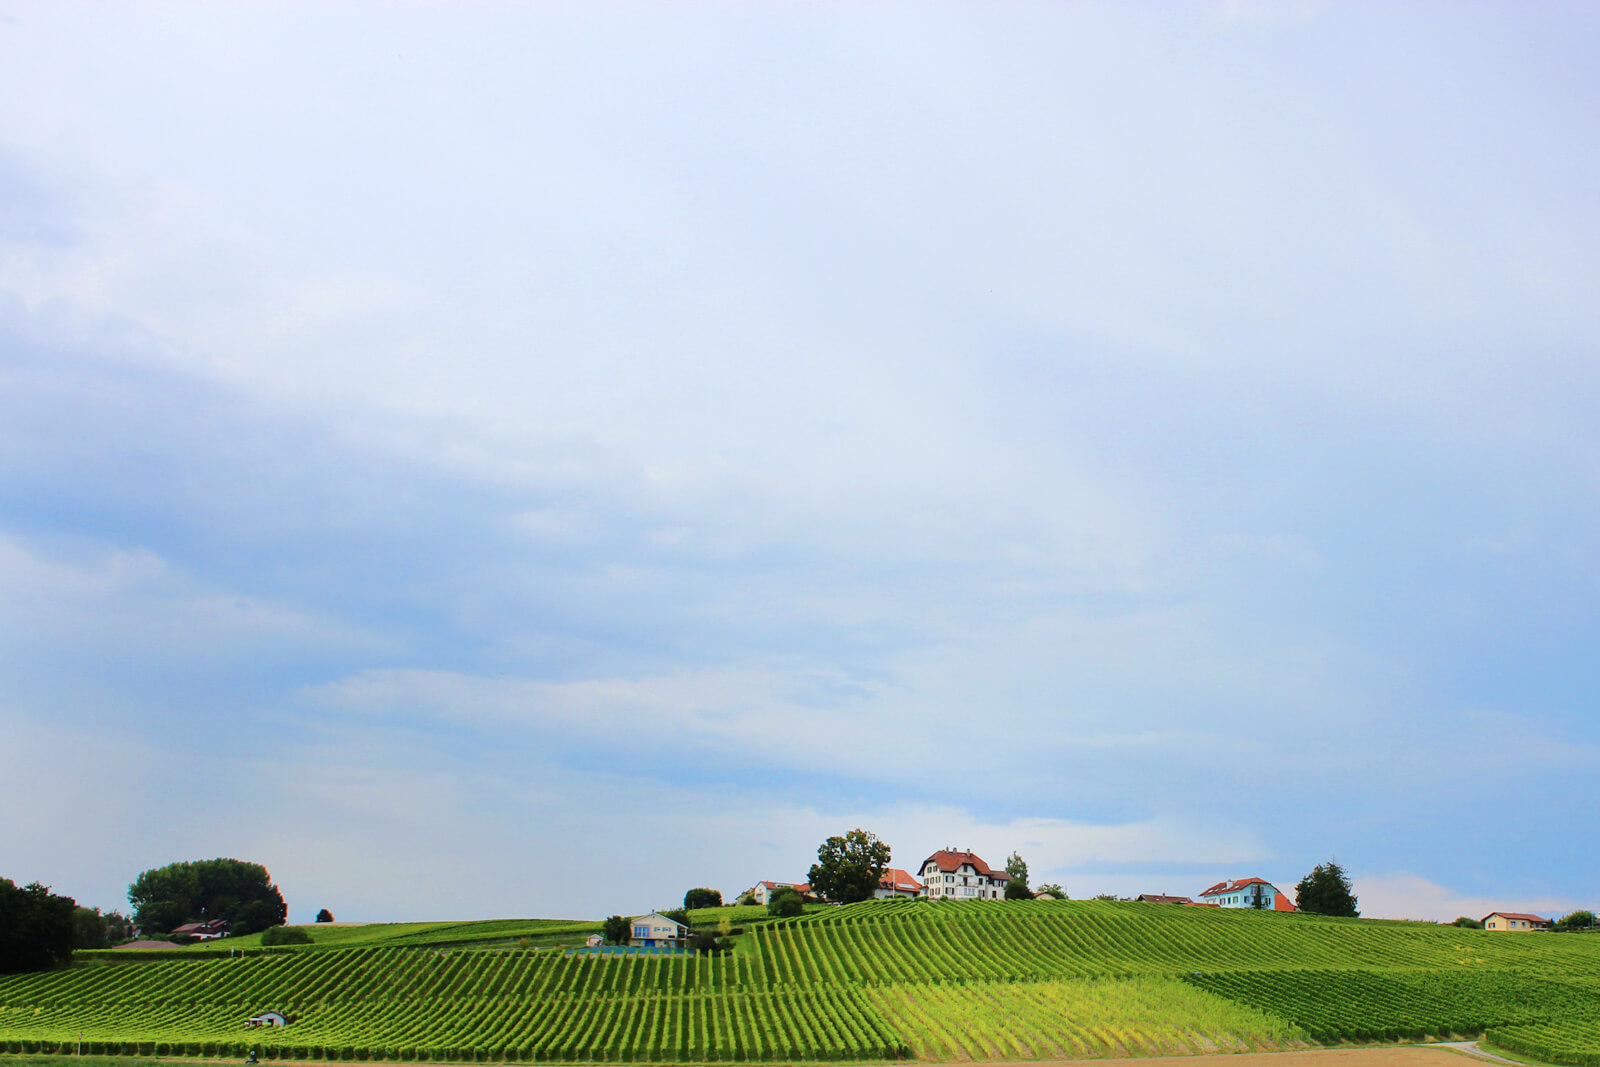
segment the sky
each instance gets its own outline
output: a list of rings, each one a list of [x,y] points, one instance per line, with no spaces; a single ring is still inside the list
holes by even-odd
[[[97,3],[0,1],[0,875],[117,909],[140,870],[229,855],[267,864],[297,921],[606,916],[676,905],[688,888],[803,880],[823,838],[862,826],[890,843],[897,868],[954,845],[999,864],[1013,851],[1070,895],[1198,892],[1223,878],[1263,877],[1287,890],[1320,861],[1344,865],[1368,916],[1441,919],[1511,908],[1556,915],[1600,903],[1600,670],[1600,219],[1595,7],[1581,4]]]

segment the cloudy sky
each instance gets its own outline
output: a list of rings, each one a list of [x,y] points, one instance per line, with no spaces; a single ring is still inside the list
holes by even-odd
[[[1368,915],[1433,918],[1596,905],[1600,801],[1600,309],[1596,9],[1580,4],[50,4],[0,0],[0,874],[113,908],[142,868],[226,854],[266,863],[301,922],[328,906],[343,920],[602,915],[676,903],[687,888],[803,878],[822,837],[861,825],[889,840],[899,867],[953,844],[999,862],[1013,849],[1069,893],[1195,892],[1222,878],[1259,875],[1286,887],[1331,855],[1351,870]]]

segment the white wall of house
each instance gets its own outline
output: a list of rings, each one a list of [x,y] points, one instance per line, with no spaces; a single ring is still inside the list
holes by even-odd
[[[940,869],[936,862],[926,862],[919,874],[925,888],[925,895],[932,899],[976,900],[981,899],[1003,899],[1005,882],[980,874],[971,863],[963,863],[953,872],[946,872]]]

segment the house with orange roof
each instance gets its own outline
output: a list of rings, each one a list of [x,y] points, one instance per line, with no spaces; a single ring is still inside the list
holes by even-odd
[[[1284,894],[1270,883],[1262,879],[1252,877],[1243,879],[1223,881],[1205,890],[1200,894],[1200,903],[1213,904],[1225,908],[1249,908],[1261,910],[1292,912],[1297,910],[1295,904]]]
[[[803,897],[809,897],[811,892],[809,883],[789,883],[774,881],[762,881],[746,892],[753,896],[757,904],[764,906],[769,904],[773,893],[780,888],[790,888],[796,890]]]
[[[1532,914],[1495,912],[1483,918],[1482,925],[1485,930],[1512,931],[1531,931],[1548,930],[1551,921]]]
[[[1005,887],[1011,876],[1003,869],[995,870],[969,850],[958,850],[952,847],[934,853],[924,861],[919,870],[926,896],[932,900],[1003,900]]]
[[[925,887],[917,879],[904,870],[890,868],[885,870],[878,887],[874,894],[874,899],[914,898],[920,895]]]

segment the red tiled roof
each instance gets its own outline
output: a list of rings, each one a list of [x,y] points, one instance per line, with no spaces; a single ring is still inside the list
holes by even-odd
[[[1293,912],[1297,911],[1296,905],[1288,900],[1289,899],[1281,892],[1275,895],[1274,902],[1274,911]]]
[[[1495,916],[1499,916],[1503,918],[1517,920],[1540,923],[1548,923],[1551,921],[1536,915],[1521,913],[1495,912],[1487,915],[1480,921],[1485,921],[1489,918]]]
[[[964,864],[971,864],[979,874],[1001,881],[1008,881],[1010,877],[1006,871],[992,869],[974,853],[962,851],[940,850],[925,860],[920,869],[925,870],[929,863],[935,863],[942,872],[954,872]]]
[[[1137,899],[1142,902],[1166,903],[1181,904],[1190,904],[1195,903],[1187,896],[1174,896],[1159,894],[1141,894]]]
[[[880,886],[885,889],[890,889],[909,892],[920,892],[923,888],[922,884],[904,870],[889,868],[884,873],[880,880]]]

